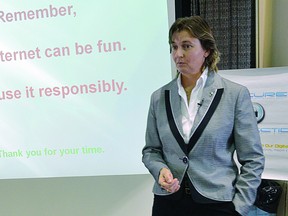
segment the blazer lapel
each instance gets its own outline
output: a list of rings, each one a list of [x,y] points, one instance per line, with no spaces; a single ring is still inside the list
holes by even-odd
[[[200,106],[196,115],[192,129],[192,136],[205,116],[209,108],[216,93],[217,89],[219,89],[223,88],[221,77],[215,72],[209,72],[208,75],[206,83],[203,90],[202,97],[203,99],[201,107]],[[170,92],[170,102],[174,120],[177,128],[183,139],[184,135],[183,134],[182,122],[181,101],[181,97],[178,93],[177,79],[174,79],[174,83],[173,81],[168,89]]]
[[[176,124],[178,130],[182,137],[183,139],[184,135],[183,137],[182,119],[181,104],[181,97],[178,93],[177,79],[175,79],[170,89],[170,102],[173,115],[174,120]]]
[[[202,105],[200,106],[196,115],[192,129],[192,136],[193,134],[201,122],[206,114],[209,108],[216,93],[217,89],[219,89],[223,88],[222,82],[221,81],[221,77],[215,72],[211,72],[209,71],[206,83],[203,90],[202,97]]]

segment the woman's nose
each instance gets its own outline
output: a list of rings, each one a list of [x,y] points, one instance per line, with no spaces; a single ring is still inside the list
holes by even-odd
[[[178,50],[174,50],[174,56],[175,58],[179,57],[183,57],[184,54],[182,49],[176,49]]]

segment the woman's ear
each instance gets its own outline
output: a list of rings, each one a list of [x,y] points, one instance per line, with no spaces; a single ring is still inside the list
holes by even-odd
[[[210,54],[210,50],[206,50],[204,54],[204,56],[206,59],[209,55]]]

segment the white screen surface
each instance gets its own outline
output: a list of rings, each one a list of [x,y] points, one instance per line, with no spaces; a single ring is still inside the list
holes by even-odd
[[[25,0],[21,1],[1,1],[0,16],[1,33],[0,38],[0,146],[0,178],[27,178],[50,177],[109,175],[136,174],[148,173],[141,162],[141,150],[144,145],[146,119],[151,93],[171,79],[171,73],[168,40],[168,20],[166,0],[150,0],[136,1],[132,0],[88,1],[38,1]]]

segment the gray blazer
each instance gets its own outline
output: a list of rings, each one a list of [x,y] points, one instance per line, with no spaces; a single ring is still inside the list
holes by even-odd
[[[180,133],[183,138],[182,123],[181,125],[182,116],[180,106],[180,98],[176,79],[156,91],[152,94],[148,116],[146,134],[146,144],[143,149],[143,156],[142,160],[145,165],[156,181],[153,188],[153,193],[159,195],[169,195],[169,193],[162,189],[158,183],[158,178],[160,170],[165,167],[171,170],[173,176],[181,182],[186,171],[192,183],[198,192],[204,196],[211,199],[221,201],[231,201],[235,204],[236,211],[244,215],[248,215],[249,207],[254,204],[257,188],[260,183],[262,174],[264,167],[264,157],[255,115],[250,97],[250,94],[247,88],[226,79],[214,72],[209,72],[207,80],[203,90],[203,99],[201,107],[199,107],[192,130],[194,132],[205,115],[209,107],[217,89],[224,89],[220,102],[209,122],[195,145],[188,155],[188,163],[184,163],[182,159],[185,155],[172,133],[168,124],[165,103],[164,90],[170,90],[170,98],[172,111],[175,122]],[[232,157],[236,149],[238,161],[241,164],[240,171]]]

